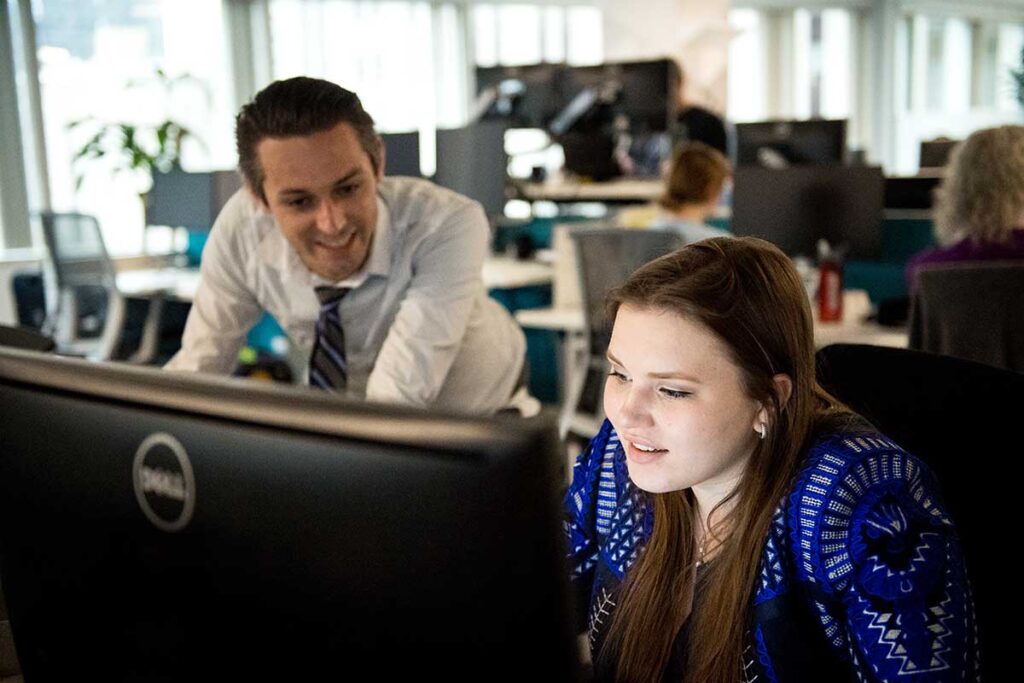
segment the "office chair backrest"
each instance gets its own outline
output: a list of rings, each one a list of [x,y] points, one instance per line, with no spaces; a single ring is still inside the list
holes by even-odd
[[[975,361],[1024,373],[1024,261],[992,261],[960,263],[927,267],[919,271],[911,311],[911,328],[909,346],[913,348]]]
[[[965,360],[905,349],[839,344],[826,347],[817,352],[818,376],[823,386],[908,451],[924,461],[935,474],[944,501],[958,528],[973,589],[979,624],[983,666],[990,672],[1009,671],[1017,634],[1002,626],[1017,613],[1004,593],[1020,582],[1009,556],[1016,530],[1012,527],[1018,519],[1020,440],[1020,419],[1024,405],[1024,375]],[[996,529],[1002,526],[1008,534],[1003,545]]]
[[[570,233],[575,247],[585,321],[588,329],[591,356],[604,356],[610,339],[611,329],[605,317],[605,299],[609,290],[622,284],[632,272],[647,262],[683,246],[682,238],[672,232],[618,228],[576,229]]]
[[[93,217],[85,214],[44,212],[40,214],[44,237],[49,255],[47,262],[48,288],[48,322],[46,331],[55,337],[59,347],[69,348],[84,338],[96,338],[95,344],[85,354],[100,360],[112,358],[124,318],[124,300],[117,289],[115,269],[106,249],[98,221]]]
[[[97,285],[114,286],[116,273],[103,241],[98,221],[92,216],[82,214],[45,212],[40,214],[44,236],[52,261],[59,287],[93,286]]]

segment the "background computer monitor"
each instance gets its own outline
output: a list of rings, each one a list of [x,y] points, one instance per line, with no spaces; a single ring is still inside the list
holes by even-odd
[[[175,227],[184,227],[194,231],[208,231],[225,203],[243,185],[238,171],[188,172],[177,169],[166,173],[153,173],[153,186],[147,195],[146,206],[146,225],[161,225]]]
[[[881,169],[877,167],[802,166],[780,169],[740,166],[735,170],[731,224],[732,233],[741,236],[753,235],[769,240],[791,255],[816,256],[816,242],[823,237],[833,246],[847,244],[847,256],[859,259],[879,258],[881,251],[881,221],[884,187]]]
[[[934,140],[920,142],[919,151],[919,168],[924,169],[941,169],[947,166],[951,154],[953,150],[960,141],[941,138]]]
[[[434,179],[436,183],[480,202],[488,216],[503,216],[506,202],[505,186],[508,161],[504,139],[507,124],[499,120],[484,120],[462,128],[437,130],[436,147],[436,173]]]
[[[571,67],[566,69],[562,87],[562,98],[567,106],[580,93],[587,89],[599,89],[613,84],[618,90],[618,98],[613,108],[615,113],[623,115],[628,122],[630,132],[636,134],[670,131],[673,127],[678,108],[677,82],[673,76],[674,65],[670,59],[646,61],[610,63],[600,65]]]
[[[405,176],[418,177],[422,175],[420,160],[420,142],[419,133],[414,131],[405,133],[381,133],[386,154],[385,167],[385,174],[389,176]]]
[[[92,671],[108,680],[297,679],[317,677],[388,680],[440,675],[442,680],[571,680],[575,663],[559,497],[563,475],[552,421],[453,418],[415,410],[356,404],[310,390],[88,362],[0,348],[0,575],[25,680],[72,680]]]
[[[759,165],[764,166],[814,164],[840,164],[844,162],[846,153],[846,120],[769,121],[736,124],[737,148],[737,164],[742,165]]]
[[[562,73],[566,68],[564,64],[552,63],[539,63],[534,65],[477,67],[475,74],[478,98],[481,98],[479,116],[484,119],[500,119],[511,127],[534,128],[545,128],[565,105],[564,97],[560,94]]]
[[[938,174],[930,176],[886,177],[884,181],[884,208],[889,209],[932,209],[935,201],[935,193],[941,182],[941,178]]]

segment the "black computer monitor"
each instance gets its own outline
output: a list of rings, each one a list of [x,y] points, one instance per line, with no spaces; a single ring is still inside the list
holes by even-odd
[[[505,189],[508,161],[504,139],[507,124],[499,120],[484,120],[462,128],[437,130],[436,147],[436,173],[434,179],[436,183],[480,202],[488,216],[502,216],[507,200]]]
[[[420,157],[420,144],[419,133],[414,131],[405,133],[382,133],[381,137],[385,148],[386,157],[385,162],[385,174],[389,176],[405,176],[418,177],[422,176]]]
[[[875,167],[819,166],[797,166],[781,169],[760,168],[755,166],[740,166],[735,170],[732,206],[731,231],[738,236],[754,235],[769,240],[791,255],[816,256],[816,242],[823,237],[833,246],[846,245],[848,257],[859,259],[878,259],[881,254],[881,224],[884,183],[881,168]]]
[[[816,119],[797,121],[770,121],[736,124],[737,148],[737,164],[742,165],[757,165],[771,167],[780,167],[786,165],[819,164],[844,164],[846,153],[846,120],[832,120]]]
[[[0,348],[0,576],[25,680],[71,680],[94,673],[106,680],[289,680],[317,678],[400,680],[424,677],[446,680],[571,680],[575,663],[558,491],[563,477],[551,420],[477,419],[354,403],[302,388],[264,386],[251,381],[198,377]]]
[[[566,65],[554,63],[538,63],[533,65],[477,67],[475,73],[478,98],[484,97],[483,110],[478,112],[481,118],[502,120],[511,127],[536,128],[545,128],[565,105],[564,99],[560,93],[562,74]]]
[[[935,193],[941,182],[941,177],[937,175],[929,176],[886,177],[884,181],[884,208],[889,209],[915,209],[928,210],[934,207]]]
[[[953,151],[960,141],[941,138],[935,140],[921,141],[919,148],[919,169],[941,169],[946,167]]]
[[[643,134],[669,131],[673,129],[678,109],[678,89],[674,63],[670,59],[609,63],[591,66],[567,67],[561,91],[563,101],[567,107],[580,93],[590,90],[599,90],[614,87],[618,93],[613,109],[614,113],[623,115],[628,123],[629,131],[634,134]]]
[[[192,173],[178,169],[165,173],[153,173],[153,186],[146,197],[146,225],[162,225],[174,227],[184,227],[194,231],[208,231],[225,203],[242,185],[241,177],[236,170]]]

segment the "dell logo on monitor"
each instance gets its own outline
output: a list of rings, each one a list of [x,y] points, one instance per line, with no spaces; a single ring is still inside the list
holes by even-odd
[[[178,531],[186,527],[192,518],[195,504],[195,483],[192,468],[186,452],[178,440],[168,433],[155,433],[147,437],[138,448],[133,465],[133,484],[137,501],[146,517],[159,529],[170,532]]]

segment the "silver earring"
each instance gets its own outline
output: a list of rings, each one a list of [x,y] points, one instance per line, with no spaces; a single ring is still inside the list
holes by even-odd
[[[760,423],[755,431],[759,434],[760,440],[764,440],[766,436],[767,428],[765,423]]]

